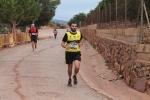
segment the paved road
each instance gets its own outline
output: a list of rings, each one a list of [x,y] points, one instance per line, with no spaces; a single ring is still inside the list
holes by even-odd
[[[51,38],[46,39],[42,40],[39,40],[38,43],[37,49],[33,53],[31,48],[31,44],[25,44],[16,46],[12,48],[6,49],[0,51],[0,100],[108,100],[106,97],[98,93],[94,90],[89,87],[80,76],[79,74],[78,77],[79,82],[77,86],[68,87],[67,84],[68,79],[67,72],[67,67],[65,63],[64,65],[64,53],[65,51],[60,45],[63,34],[66,30],[62,30],[59,34],[57,39]]]

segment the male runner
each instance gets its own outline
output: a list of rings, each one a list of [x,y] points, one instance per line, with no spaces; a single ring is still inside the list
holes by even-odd
[[[56,39],[58,31],[55,29],[53,30],[55,31],[53,31],[55,39]]]
[[[34,52],[34,49],[36,49],[37,45],[38,32],[37,27],[36,29],[34,24],[31,24],[31,27],[29,31],[29,35],[31,39],[33,52]]]
[[[71,76],[72,78],[72,73],[73,63],[74,65],[74,73],[73,77],[74,85],[77,85],[77,73],[79,72],[81,57],[81,53],[80,48],[82,45],[82,36],[80,32],[78,31],[77,30],[77,24],[76,22],[72,22],[70,25],[70,31],[66,32],[66,33],[63,38],[62,41],[61,46],[64,48],[66,48],[65,56],[66,62],[67,65],[68,63],[68,74],[69,78],[68,82],[68,86],[72,86],[72,81]]]

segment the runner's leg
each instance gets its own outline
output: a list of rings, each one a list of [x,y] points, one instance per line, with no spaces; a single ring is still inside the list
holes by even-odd
[[[37,37],[34,42],[35,46],[35,50],[37,47]]]
[[[37,43],[35,43],[35,50],[37,46]]]
[[[69,79],[71,79],[72,73],[72,64],[68,64],[68,73]]]
[[[72,64],[68,64],[68,74],[69,78],[68,82],[68,86],[72,86],[72,81],[71,77],[72,73]]]
[[[77,85],[78,81],[77,80],[77,74],[79,71],[80,65],[80,61],[79,60],[75,60],[74,63],[75,68],[74,69],[74,76],[73,74],[74,85]]]
[[[79,71],[80,65],[80,61],[79,60],[75,60],[74,63],[75,68],[74,71],[74,75],[76,76]]]
[[[72,71],[73,66],[72,62],[73,64],[72,53],[68,52],[65,52],[65,55],[66,63],[68,66],[68,74],[69,78],[68,82],[68,86],[72,86],[72,79],[71,81]]]
[[[34,45],[35,45],[33,40],[32,43],[32,49],[34,52]]]

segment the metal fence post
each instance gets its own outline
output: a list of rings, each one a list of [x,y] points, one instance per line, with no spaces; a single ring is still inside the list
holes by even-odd
[[[100,5],[98,8],[98,28],[100,27],[100,23],[99,25],[100,21]]]
[[[105,28],[107,28],[106,23],[108,22],[107,19],[107,7],[105,7]]]
[[[142,30],[143,24],[143,0],[141,0],[141,19],[140,32],[140,43],[142,43],[142,36],[143,28]]]
[[[117,21],[118,20],[117,17],[118,17],[117,14],[118,16],[117,12],[118,14],[117,9],[117,0],[116,1],[116,28],[118,28]]]
[[[111,27],[111,2],[110,4],[110,29]]]
[[[102,29],[103,27],[103,16],[104,8],[102,11]]]
[[[127,15],[126,17],[127,13],[127,5],[126,0],[125,1],[125,29],[126,27]]]
[[[98,26],[98,24],[99,20],[98,22],[99,18],[99,8],[97,6],[97,24]],[[97,28],[98,28],[99,27],[97,27]]]
[[[99,8],[99,29],[100,27],[100,17],[101,19],[100,14],[101,16],[100,11],[100,5]]]
[[[150,24],[147,11],[146,8],[145,3],[143,3],[144,9],[146,16],[147,21],[149,29],[150,29]]]

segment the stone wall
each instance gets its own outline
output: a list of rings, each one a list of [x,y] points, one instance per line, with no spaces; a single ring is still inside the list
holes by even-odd
[[[87,27],[82,27],[81,30],[83,36],[85,40],[89,41],[90,44],[104,57],[105,61],[110,68],[114,70],[115,70],[115,74],[119,77],[117,78],[124,78],[126,84],[130,86],[138,91],[142,92],[146,92],[150,95],[150,50],[150,45],[139,44],[139,30],[137,29],[113,29],[99,30],[95,28],[90,28],[89,26]]]

